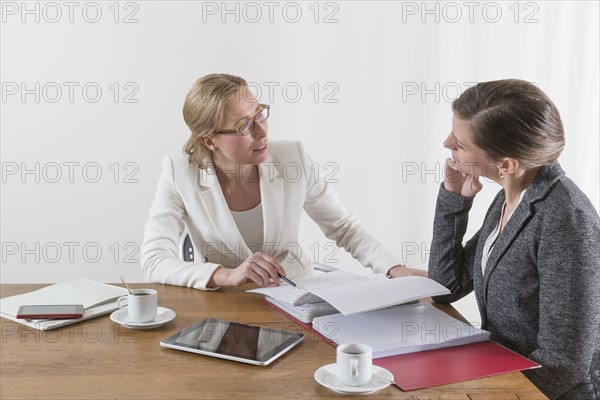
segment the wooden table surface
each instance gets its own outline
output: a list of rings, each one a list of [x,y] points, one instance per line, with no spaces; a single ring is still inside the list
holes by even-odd
[[[313,377],[314,372],[323,365],[335,362],[335,348],[311,332],[303,329],[264,303],[261,295],[245,293],[239,289],[223,289],[213,292],[156,284],[132,284],[133,288],[150,287],[159,291],[159,305],[173,310],[178,314],[174,320],[160,327],[149,330],[135,330],[126,328],[111,321],[108,315],[49,331],[38,331],[15,322],[2,318],[2,339],[0,345],[0,399],[287,399],[325,399],[346,397],[319,385]],[[302,343],[268,366],[255,366],[164,348],[158,344],[163,339],[207,317],[221,318],[239,322],[303,332],[306,336]],[[408,392],[392,386],[367,396],[371,399],[388,399],[505,400],[546,399],[520,372]],[[0,285],[0,298],[27,292],[45,285]],[[452,313],[453,308],[441,306],[443,310]]]

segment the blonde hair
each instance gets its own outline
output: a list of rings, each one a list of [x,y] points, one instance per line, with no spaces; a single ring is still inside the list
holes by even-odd
[[[230,96],[238,92],[242,87],[247,86],[247,82],[242,78],[237,76],[226,74],[209,74],[197,80],[189,91],[185,99],[183,107],[183,116],[185,121],[191,132],[190,137],[183,147],[183,151],[188,157],[190,163],[194,162],[201,168],[205,168],[207,163],[202,160],[210,156],[211,151],[202,144],[200,138],[211,136],[215,130],[224,105]]]

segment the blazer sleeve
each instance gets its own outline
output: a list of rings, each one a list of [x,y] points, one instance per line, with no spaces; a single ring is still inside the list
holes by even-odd
[[[307,213],[318,225],[327,238],[336,242],[337,246],[344,248],[348,252],[364,266],[370,268],[379,273],[387,273],[393,266],[402,264],[400,258],[386,250],[382,244],[363,226],[359,222],[355,216],[347,210],[337,195],[323,177],[315,176],[315,169],[310,167],[314,165],[310,156],[306,153],[302,144],[298,141],[298,148],[305,176],[307,177],[307,186],[304,209]]]
[[[552,398],[560,396],[579,382],[589,373],[593,355],[597,351],[600,340],[600,262],[598,254],[600,247],[600,224],[598,216],[591,205],[585,209],[566,206],[564,201],[555,212],[548,213],[548,220],[540,238],[538,252],[539,294],[539,328],[537,340],[537,347],[528,357],[544,366],[539,369],[525,371],[526,376],[536,385],[544,388],[545,394]]]
[[[473,270],[475,263],[476,248],[480,233],[479,230],[463,247],[463,240],[468,224],[468,214],[472,206],[474,198],[461,196],[448,191],[441,184],[438,195],[435,214],[428,272],[428,276],[449,289],[452,294],[434,297],[435,302],[450,303],[458,300],[473,291]]]
[[[206,287],[215,270],[219,268],[219,264],[186,262],[179,258],[179,244],[185,227],[184,220],[186,213],[184,203],[176,188],[173,161],[170,156],[165,156],[162,161],[162,172],[151,207],[144,231],[144,239],[141,250],[141,258],[142,274],[145,279],[152,282],[212,290]]]

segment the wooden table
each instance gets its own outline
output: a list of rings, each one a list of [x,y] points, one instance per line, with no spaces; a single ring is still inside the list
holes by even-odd
[[[245,293],[239,289],[224,289],[213,292],[156,284],[134,284],[133,287],[150,287],[159,291],[159,305],[174,310],[178,315],[173,321],[153,330],[131,330],[112,322],[108,315],[50,331],[38,331],[7,319],[0,319],[2,332],[0,352],[0,399],[286,399],[324,399],[345,397],[317,384],[312,375],[321,366],[335,361],[335,349],[311,332],[303,329],[265,304],[261,295]],[[302,330],[306,336],[305,341],[267,367],[253,366],[164,348],[159,345],[160,340],[206,317],[214,317],[281,329]],[[404,393],[394,385],[370,395],[369,399],[426,399],[469,400],[546,399],[520,372]],[[0,296],[4,297],[31,291],[44,285],[0,285]],[[440,307],[448,312],[454,309]]]

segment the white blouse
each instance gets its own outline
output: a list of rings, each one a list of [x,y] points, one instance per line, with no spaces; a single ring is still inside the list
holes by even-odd
[[[261,251],[263,245],[264,229],[264,225],[262,203],[261,203],[252,209],[240,212],[236,211],[231,211],[231,213],[240,233],[246,244],[253,252]]]

